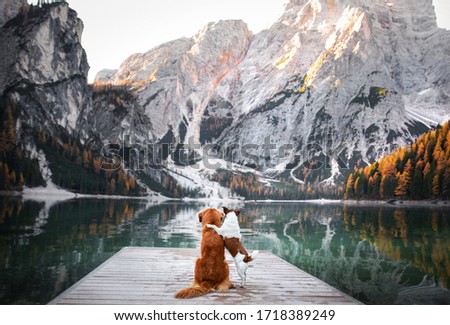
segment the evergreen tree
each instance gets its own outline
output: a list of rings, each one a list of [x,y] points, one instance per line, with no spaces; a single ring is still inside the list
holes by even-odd
[[[440,174],[436,174],[433,178],[432,185],[432,192],[434,197],[439,197],[441,193],[441,187],[440,182],[441,184]]]
[[[398,185],[395,190],[395,195],[401,197],[405,196],[409,196],[411,194],[412,174],[413,173],[412,164],[410,159],[409,158],[407,162],[405,165],[403,173],[402,172],[398,178]]]
[[[356,179],[354,186],[354,190],[355,196],[356,198],[361,199],[365,197],[367,193],[368,182],[364,173],[360,173],[362,174]]]
[[[381,198],[385,199],[393,197],[395,193],[396,183],[396,168],[393,159],[388,159],[387,161],[382,164],[380,164],[382,176],[381,183],[380,192]]]
[[[428,198],[432,196],[432,188],[433,176],[430,162],[427,162],[424,168],[423,173],[423,183],[422,185],[423,189],[424,197]]]
[[[347,180],[345,191],[345,198],[352,198],[352,195],[360,196],[362,191],[363,195],[376,199],[383,198],[387,199],[394,196],[414,199],[449,198],[450,194],[450,125],[448,121],[443,126],[424,134],[413,144],[409,147],[401,148],[377,162],[361,170],[356,171],[350,174]],[[364,185],[363,177],[367,180],[367,189]]]
[[[416,169],[413,176],[412,183],[412,187],[411,192],[413,200],[414,199],[421,199],[424,197],[423,184],[423,173],[421,169]]]
[[[353,173],[351,173],[348,178],[346,184],[345,195],[345,199],[351,199],[355,197],[354,188],[354,177]]]
[[[442,196],[447,199],[450,198],[450,169],[448,166],[450,166],[450,164],[447,164],[447,169],[445,171],[443,175],[442,188]]]

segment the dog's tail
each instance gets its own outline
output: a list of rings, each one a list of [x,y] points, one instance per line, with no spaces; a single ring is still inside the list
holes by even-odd
[[[244,259],[243,261],[246,263],[248,263],[254,260],[259,253],[259,252],[257,249],[256,251],[252,251],[254,252],[250,255],[247,255]]]
[[[175,298],[182,299],[188,299],[205,295],[206,294],[213,291],[213,289],[209,289],[200,287],[191,287],[181,290],[175,294]]]

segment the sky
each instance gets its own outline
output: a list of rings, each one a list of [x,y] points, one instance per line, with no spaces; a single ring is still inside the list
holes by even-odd
[[[143,53],[162,43],[183,37],[192,37],[209,22],[230,19],[242,19],[254,33],[270,27],[283,13],[284,7],[288,0],[68,0],[71,7],[77,11],[79,16],[84,22],[84,30],[82,44],[86,51],[91,68],[89,74],[89,81],[92,82],[97,72],[103,69],[117,69],[124,60],[134,53]],[[439,26],[450,30],[450,0],[433,0],[437,13]],[[28,1],[34,3],[38,1]]]
[[[164,0],[90,0],[68,0],[71,7],[77,11],[85,26],[82,43],[87,53],[90,66],[89,81],[92,82],[97,72],[104,68],[117,69],[124,60],[134,53],[143,53],[160,44],[182,37],[192,37],[206,25],[210,22],[229,19],[241,19],[247,23],[250,29],[255,33],[265,28],[269,28],[283,13],[286,0]]]

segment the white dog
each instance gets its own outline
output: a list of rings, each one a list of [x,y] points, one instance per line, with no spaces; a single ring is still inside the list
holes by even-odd
[[[230,210],[226,208],[223,208],[225,215],[226,215],[222,225],[220,228],[215,225],[208,224],[207,227],[215,230],[218,234],[222,236],[224,240],[225,246],[232,256],[235,262],[236,268],[238,273],[241,278],[241,288],[246,284],[246,272],[250,261],[254,260],[257,255],[260,251],[255,251],[250,256],[243,246],[241,240],[241,234],[238,220],[237,216],[240,214],[240,210]]]

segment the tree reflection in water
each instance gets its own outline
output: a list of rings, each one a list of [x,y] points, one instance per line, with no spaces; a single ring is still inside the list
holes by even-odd
[[[248,214],[254,216],[261,214],[272,217],[269,221],[277,220],[275,224],[258,224],[258,231],[264,239],[261,243],[256,237],[253,244],[258,248],[264,247],[270,249],[287,260],[347,293],[364,302],[374,304],[400,304],[404,303],[437,304],[450,304],[449,284],[450,272],[449,253],[450,241],[447,210],[366,207],[316,206],[307,205],[300,208],[297,206],[280,208],[268,205],[249,209]],[[272,240],[272,233],[281,227],[278,238],[269,245],[263,242]],[[288,218],[295,215],[295,219]]]
[[[247,249],[269,250],[283,258],[365,303],[376,304],[450,304],[449,284],[450,272],[449,254],[450,240],[448,211],[443,209],[367,207],[348,207],[340,205],[316,205],[297,203],[282,204],[278,203],[258,204],[228,206],[241,209],[240,221],[244,244]],[[179,202],[156,205],[146,201],[81,199],[63,202],[46,201],[42,202],[24,201],[17,198],[0,197],[0,302],[4,304],[33,303],[46,303],[92,270],[124,246],[199,248],[202,228],[194,216],[208,204],[183,203]]]

